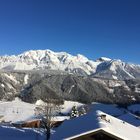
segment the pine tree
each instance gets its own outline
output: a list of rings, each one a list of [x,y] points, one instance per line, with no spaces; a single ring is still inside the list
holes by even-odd
[[[79,116],[79,113],[76,106],[73,106],[70,114],[70,118],[74,118]]]
[[[83,107],[85,106],[82,106],[79,111],[79,115],[82,116],[80,115],[85,115],[87,113],[85,108]]]

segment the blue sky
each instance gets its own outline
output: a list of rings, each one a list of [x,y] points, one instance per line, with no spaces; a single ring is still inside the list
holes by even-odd
[[[99,57],[104,56],[117,59],[121,59],[127,62],[131,62],[140,64],[140,1],[138,0],[0,0],[0,55],[9,54],[18,54],[28,50],[45,49],[50,49],[54,51],[65,51],[74,55],[78,53],[85,55],[91,59],[95,59]]]

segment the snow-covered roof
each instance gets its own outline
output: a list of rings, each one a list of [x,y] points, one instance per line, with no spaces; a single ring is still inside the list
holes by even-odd
[[[124,109],[116,107],[118,106],[114,104],[106,104],[93,102],[91,106],[90,105],[91,111],[95,112],[95,111],[99,110],[105,113],[109,114],[113,116],[119,116],[124,114]]]
[[[87,134],[91,133],[98,130],[103,130],[111,134],[123,139],[128,140],[139,140],[140,136],[140,129],[123,121],[109,115],[105,113],[100,111],[95,111],[97,112],[92,112],[86,115],[70,120],[64,122],[56,131],[52,136],[51,139],[54,140],[70,139],[74,138]],[[101,119],[101,117],[99,116],[103,115],[101,114],[106,115],[106,120]]]
[[[3,140],[35,140],[35,139],[39,140],[43,140],[45,139],[45,135],[43,135],[43,132],[33,129],[20,129],[12,127],[6,126],[0,126],[0,139]]]
[[[128,107],[128,111],[129,110],[133,112],[140,112],[140,104],[133,104],[135,105],[131,105]]]
[[[52,117],[51,121],[62,121],[70,119],[70,117],[68,116],[54,116],[56,117]]]
[[[125,114],[118,117],[118,118],[127,122],[137,127],[139,127],[140,125],[140,117],[137,116],[131,113],[127,113]]]

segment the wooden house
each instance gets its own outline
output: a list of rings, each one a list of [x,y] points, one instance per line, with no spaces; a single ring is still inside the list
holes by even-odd
[[[132,125],[114,117],[105,113],[100,111],[95,111],[97,112],[91,112],[85,115],[69,120],[65,121],[56,131],[51,137],[51,140],[63,140],[61,139],[68,140],[140,140],[140,129]]]

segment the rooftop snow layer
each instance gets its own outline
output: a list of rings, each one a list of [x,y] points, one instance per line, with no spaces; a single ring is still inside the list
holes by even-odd
[[[140,125],[140,117],[137,116],[130,113],[126,113],[126,114],[119,116],[118,118],[127,122],[137,127],[139,127]]]
[[[88,134],[95,131],[99,130],[103,130],[116,136],[126,140],[139,140],[140,136],[140,129],[120,120],[105,113],[100,111],[96,111],[80,117],[66,121],[55,131],[57,132],[53,134],[51,138],[51,140],[55,140],[70,139],[78,137],[84,134]],[[106,115],[106,120],[101,119],[99,116],[103,114],[104,115]]]
[[[44,134],[36,130],[30,129],[20,129],[12,127],[4,126],[0,126],[0,139],[3,140],[43,140],[45,139],[45,135],[42,135]]]

